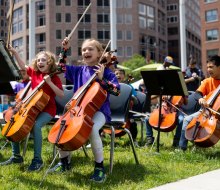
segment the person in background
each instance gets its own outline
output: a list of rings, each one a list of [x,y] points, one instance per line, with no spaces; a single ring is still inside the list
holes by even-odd
[[[125,83],[129,85],[130,87],[131,85],[132,91],[132,96],[130,104],[130,108],[131,110],[133,106],[138,104],[137,93],[133,87],[130,83],[131,82],[129,78],[127,79],[129,80],[126,80],[125,75],[125,70],[123,69],[118,68],[116,69],[115,70],[115,74],[120,84],[121,83]],[[136,139],[137,137],[138,132],[137,128],[137,124],[134,120],[133,118],[132,120],[132,114],[129,114],[130,125],[130,129],[129,129],[131,133],[135,146],[138,146],[138,143]]]
[[[196,66],[196,60],[194,59],[190,59],[188,66],[185,72],[185,80],[188,92],[189,91],[196,91],[199,86],[201,82],[205,78],[203,73],[202,70],[201,70],[197,67]]]
[[[178,118],[177,122],[177,126],[176,131],[174,137],[172,146],[175,147],[177,147],[178,146],[181,134],[183,120],[184,116],[182,112],[181,111],[177,111],[177,118]],[[147,139],[146,146],[152,145],[154,142],[153,129],[151,125],[149,123],[149,118],[146,118],[146,137]],[[174,59],[170,56],[166,56],[164,60],[163,64],[158,67],[157,70],[169,70],[169,67],[172,65],[174,65],[173,60]],[[187,100],[185,96],[184,99],[184,104],[187,104]],[[168,99],[165,95],[163,98],[167,100],[169,100]],[[162,104],[163,106],[163,103]]]
[[[210,105],[208,105],[206,100],[205,97],[206,96],[214,91],[220,84],[220,56],[216,55],[213,56],[207,59],[207,72],[209,73],[210,77],[203,80],[203,81],[196,91],[197,96],[201,98],[198,99],[199,104],[204,107],[208,107]],[[198,117],[201,113],[202,109],[192,114],[185,117],[183,123],[181,134],[181,137],[179,143],[179,149],[185,151],[187,148],[188,141],[185,136],[185,132],[188,125],[192,120],[194,118]]]

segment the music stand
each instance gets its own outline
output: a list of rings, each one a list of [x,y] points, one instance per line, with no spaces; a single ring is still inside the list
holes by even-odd
[[[13,94],[14,96],[14,92],[12,87],[10,83],[11,82],[3,82],[5,83],[0,82],[0,95],[9,95]]]
[[[162,96],[165,95],[171,95],[188,96],[188,92],[187,89],[182,72],[180,72],[176,70],[158,70],[154,71],[141,71],[141,74],[145,84],[148,93],[152,95],[159,95],[159,116],[158,127],[157,146],[157,152],[159,152],[160,131],[161,118],[161,114]]]
[[[15,62],[5,45],[4,41],[0,39],[0,62],[1,66],[0,73],[0,81],[3,82],[7,82],[17,80],[21,78],[21,74],[20,74],[18,65]]]

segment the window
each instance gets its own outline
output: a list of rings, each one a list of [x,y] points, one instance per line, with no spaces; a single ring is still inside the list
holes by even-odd
[[[59,46],[60,47],[56,47],[56,55],[58,56],[59,55],[61,51],[61,47]]]
[[[61,0],[56,0],[56,4],[57,6],[61,6]]]
[[[218,0],[204,0],[205,3],[209,3],[216,2]]]
[[[97,6],[109,6],[109,1],[111,0],[97,0]]]
[[[147,6],[147,16],[154,18],[154,8],[150,6]]]
[[[174,23],[178,22],[178,17],[176,16],[169,16],[171,17],[167,17],[167,22],[170,23]]]
[[[89,14],[85,14],[81,21],[81,22],[86,23],[90,23],[91,21],[91,15]],[[82,14],[78,14],[78,20],[81,18]]]
[[[146,18],[142,17],[139,17],[139,26],[140,28],[144,28],[145,30],[146,26]]]
[[[36,37],[37,39],[36,40],[39,45],[45,44],[46,42],[46,34],[44,33],[39,33],[41,34],[37,34]]]
[[[103,14],[105,13],[101,14],[98,14],[97,17],[97,22],[100,23],[109,23],[109,14]]]
[[[46,20],[45,15],[41,15],[37,17],[37,21],[36,26],[45,26],[46,24]]]
[[[60,30],[56,30],[56,39],[61,39],[62,37],[62,31]]]
[[[131,57],[133,54],[133,48],[129,46],[127,47],[126,48],[126,55],[127,57]]]
[[[125,0],[124,3],[124,8],[132,8],[132,0]]]
[[[1,30],[1,37],[4,37],[4,32],[5,31]]]
[[[133,35],[132,31],[128,30],[127,32],[126,30],[126,40],[132,40],[133,39]]]
[[[87,30],[79,30],[78,33],[78,39],[84,39],[91,38],[91,31]]]
[[[212,10],[206,11],[205,16],[206,22],[209,22],[218,20],[218,14],[217,9]]]
[[[37,6],[36,7],[37,11],[41,12],[45,10],[45,1],[40,1],[36,3]]]
[[[146,6],[143,4],[139,4],[138,7],[139,10],[139,14],[144,15],[146,15]]]
[[[71,6],[71,1],[69,0],[65,0],[65,5],[67,6]]]
[[[124,15],[121,14],[117,15],[117,19],[116,17],[117,21],[117,24],[122,24],[123,22],[123,16]]]
[[[206,40],[209,41],[218,40],[219,38],[218,30],[216,29],[212,29],[214,30],[207,30],[206,33]]]
[[[17,47],[21,48],[23,45],[23,38],[20,38],[12,41],[12,46],[14,47],[18,46]]]
[[[169,4],[167,7],[167,11],[174,11],[178,10],[178,8],[177,4]]]
[[[12,34],[14,34],[18,32],[21,32],[23,29],[23,21],[22,20],[15,23],[12,24]]]
[[[117,40],[123,40],[123,31],[119,30],[117,32]]]
[[[88,6],[90,4],[90,0],[78,0],[78,6]]]
[[[66,13],[65,16],[65,21],[67,22],[71,22],[71,13]]]
[[[62,18],[61,20],[61,13],[56,13],[56,22],[61,22]]]
[[[132,15],[128,14],[125,14],[125,24],[132,24]]]
[[[102,39],[100,40],[110,39],[110,31],[106,31],[105,30],[101,31],[98,31],[98,34],[97,35],[99,40]]]
[[[124,55],[123,47],[117,47],[117,56],[119,57],[123,57]]]
[[[150,29],[154,30],[155,28],[155,24],[153,19],[147,19],[147,27]]]
[[[212,50],[207,50],[207,57],[213,56],[214,55],[218,55],[219,53],[219,49],[210,49]]]
[[[66,30],[65,33],[65,37],[67,37],[71,32],[71,30]]]
[[[123,8],[123,0],[117,0],[116,3],[116,7],[119,8]]]

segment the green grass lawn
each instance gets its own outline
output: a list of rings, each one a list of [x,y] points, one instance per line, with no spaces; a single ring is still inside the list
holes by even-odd
[[[143,189],[147,189],[164,184],[199,174],[219,168],[220,168],[220,145],[205,149],[198,148],[194,149],[191,143],[189,143],[189,149],[183,153],[181,152],[175,153],[173,148],[171,146],[173,137],[172,133],[161,133],[161,138],[160,153],[156,153],[156,144],[152,150],[148,147],[144,147],[136,148],[137,153],[140,164],[136,166],[132,151],[129,145],[129,141],[127,135],[116,139],[114,161],[113,173],[109,175],[109,163],[110,141],[110,137],[106,136],[103,140],[104,148],[104,155],[105,159],[104,163],[107,173],[107,179],[105,183],[99,184],[89,181],[89,177],[93,171],[93,158],[91,149],[88,149],[89,159],[85,156],[84,152],[80,149],[72,153],[72,169],[69,171],[62,174],[48,174],[43,182],[41,188],[39,185],[45,173],[52,161],[52,151],[53,147],[47,140],[48,128],[43,129],[44,142],[43,143],[43,153],[44,167],[42,171],[30,173],[26,171],[31,161],[33,154],[33,140],[29,140],[27,152],[25,158],[24,164],[20,165],[0,166],[0,189],[9,190],[28,190],[41,189],[56,190],[60,189],[64,190],[73,189],[81,189],[85,190],[90,189],[112,189],[117,190],[121,189],[125,190]],[[9,143],[0,153],[0,161],[3,161],[7,159],[11,156],[11,148]],[[6,140],[1,136],[0,142],[2,146]],[[140,132],[138,137],[140,140]]]

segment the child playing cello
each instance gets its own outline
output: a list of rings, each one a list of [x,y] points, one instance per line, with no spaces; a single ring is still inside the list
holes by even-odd
[[[110,69],[99,63],[100,58],[102,55],[104,50],[103,49],[101,43],[94,39],[88,39],[83,42],[81,51],[82,53],[83,62],[86,65],[80,66],[66,66],[66,71],[65,76],[67,80],[73,82],[74,86],[74,93],[83,85],[89,80],[91,76],[95,73],[97,74],[96,82],[99,82],[102,88],[103,88],[108,92],[107,97],[105,101],[101,107],[99,111],[96,112],[92,120],[94,124],[89,138],[91,145],[92,151],[95,159],[95,163],[94,174],[89,178],[96,182],[103,182],[106,178],[103,161],[104,160],[103,153],[103,147],[101,138],[99,134],[99,130],[103,127],[105,123],[111,120],[110,113],[111,115],[110,109],[109,96],[109,92],[115,95],[119,95],[119,84],[117,79],[114,73]],[[70,169],[69,159],[70,152],[61,150],[59,150],[60,161],[56,166],[49,171],[52,172],[62,172]],[[62,43],[64,49],[68,49],[68,41],[66,37]],[[107,59],[111,57],[107,57]]]
[[[57,71],[57,66],[55,60],[55,56],[51,53],[47,51],[43,51],[38,53],[32,64],[33,67],[25,66],[25,64],[20,58],[18,54],[14,48],[10,46],[9,49],[15,57],[21,69],[27,72],[31,79],[31,86],[32,90],[40,84],[44,79],[45,83],[42,88],[42,89],[50,98],[48,103],[41,113],[37,117],[34,125],[32,129],[33,136],[34,140],[34,157],[32,160],[32,162],[28,168],[28,171],[36,171],[41,169],[43,165],[43,161],[41,156],[42,146],[42,137],[41,128],[44,126],[55,116],[56,112],[55,96],[60,96],[60,97],[64,96],[62,85],[60,78],[55,74],[51,77],[48,75]],[[17,142],[12,142],[12,156],[7,161],[0,163],[0,165],[7,165],[17,163],[23,163],[23,158],[20,154],[19,143]]]

